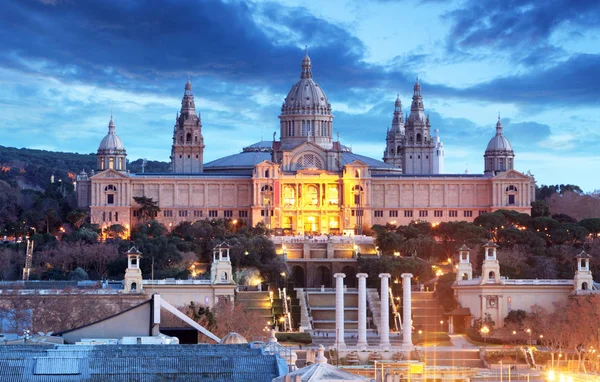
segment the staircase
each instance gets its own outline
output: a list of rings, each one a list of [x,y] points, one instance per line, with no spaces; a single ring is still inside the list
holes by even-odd
[[[424,361],[428,366],[440,366],[461,367],[482,368],[484,367],[483,362],[480,358],[479,349],[445,350],[439,351],[434,347],[421,348]]]
[[[448,325],[447,320],[443,313],[443,309],[432,292],[420,292],[412,291],[412,311],[413,325],[416,331],[421,330],[425,333],[440,332],[447,332]]]
[[[259,312],[260,316],[264,318],[264,325],[268,326],[270,321],[272,324],[273,318],[272,305],[268,291],[239,291],[236,297],[236,301],[243,304],[247,310]]]
[[[307,298],[308,307],[312,321],[312,330],[327,331],[331,332],[330,336],[335,337],[335,289],[326,289],[326,292],[316,291],[305,291]],[[344,294],[344,303],[345,307],[344,311],[345,327],[346,331],[356,332],[358,325],[358,294],[357,290],[348,289]]]
[[[367,303],[368,309],[372,312],[373,323],[376,328],[379,328],[381,321],[381,300],[377,289],[373,288],[367,288],[366,294],[367,298]]]
[[[302,288],[295,288],[296,295],[299,303],[300,309],[300,320],[299,329],[301,332],[310,331],[312,330],[311,320],[309,315],[307,303],[306,296]]]

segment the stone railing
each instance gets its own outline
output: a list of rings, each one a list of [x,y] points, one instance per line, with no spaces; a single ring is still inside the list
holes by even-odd
[[[366,292],[368,308],[371,310],[373,319],[373,325],[380,329],[381,315],[381,302],[379,294],[376,288],[367,288],[367,294]]]
[[[303,288],[295,288],[299,302],[301,310],[300,315],[300,322],[299,331],[302,332],[311,331],[312,327],[310,317],[308,311],[308,307],[305,294]]]
[[[186,280],[166,279],[160,280],[143,280],[143,285],[210,285],[212,281],[206,279],[196,280]]]

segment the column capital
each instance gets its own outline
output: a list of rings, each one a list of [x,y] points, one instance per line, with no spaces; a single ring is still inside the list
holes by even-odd
[[[335,273],[334,276],[336,278],[344,278],[347,276],[343,273]]]
[[[355,275],[357,276],[355,277],[360,278],[368,278],[368,274],[366,273],[359,273]]]
[[[381,278],[391,278],[391,274],[389,273],[380,273],[379,276]]]
[[[413,276],[413,274],[409,273],[405,273],[401,274],[401,277],[404,278],[412,278]]]

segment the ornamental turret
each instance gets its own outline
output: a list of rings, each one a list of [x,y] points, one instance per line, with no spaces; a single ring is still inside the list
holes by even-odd
[[[395,103],[391,129],[388,130],[386,138],[386,149],[384,153],[383,161],[388,164],[401,168],[402,168],[402,148],[405,137],[405,131],[404,120],[401,101],[399,95],[398,95]]]
[[[431,138],[431,124],[428,116],[425,114],[421,89],[421,85],[417,77],[413,90],[413,94],[410,114],[405,123],[405,131],[404,144],[402,150],[402,168],[404,174],[438,174],[443,168],[443,164],[439,164],[443,159],[443,151],[436,151],[441,144],[438,136],[438,142],[434,142]]]
[[[108,133],[102,140],[98,148],[97,155],[97,171],[103,171],[107,169],[113,169],[119,171],[126,171],[126,150],[121,140],[117,135],[115,131],[115,126],[112,114],[108,127]]]
[[[514,158],[515,154],[509,141],[503,134],[503,128],[499,114],[496,126],[496,134],[489,142],[484,155],[485,167],[484,174],[495,175],[510,170],[514,169]]]
[[[192,84],[188,77],[184,90],[184,95],[182,101],[181,111],[177,114],[173,134],[173,141],[171,157],[172,171],[175,173],[182,173],[186,174],[193,173],[201,173],[203,170],[203,151],[205,146],[203,140],[200,114],[196,115],[194,96],[192,90]]]
[[[300,79],[290,90],[282,105],[280,117],[280,129],[281,145],[283,149],[289,150],[305,142],[312,142],[327,150],[332,148],[333,144],[332,137],[332,124],[333,116],[331,112],[331,106],[322,88],[313,80],[311,60],[307,50],[301,64]]]

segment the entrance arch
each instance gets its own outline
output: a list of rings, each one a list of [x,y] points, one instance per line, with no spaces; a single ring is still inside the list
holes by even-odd
[[[294,283],[294,287],[300,288],[304,288],[305,286],[305,274],[304,269],[300,266],[297,265],[292,267],[292,275]]]
[[[323,286],[327,288],[331,288],[331,270],[326,266],[320,265],[322,266],[317,267],[315,277],[315,281],[318,287],[319,286]]]
[[[344,284],[349,288],[356,288],[357,286],[356,271],[354,267],[350,266],[344,266],[342,269],[342,274],[343,272],[346,276],[344,280]]]

